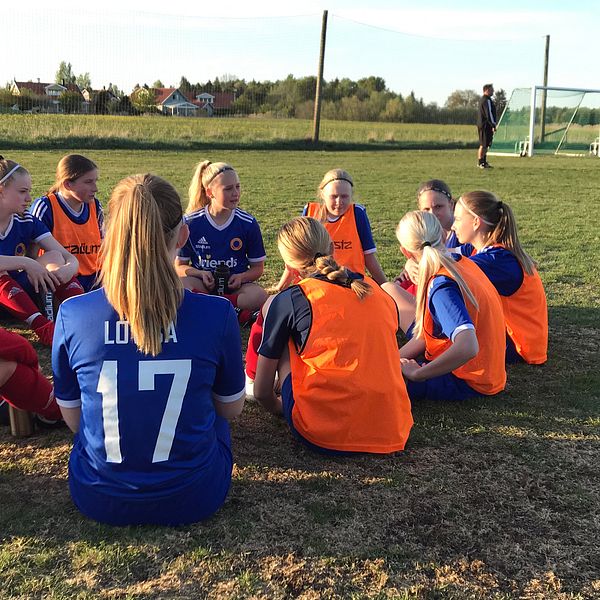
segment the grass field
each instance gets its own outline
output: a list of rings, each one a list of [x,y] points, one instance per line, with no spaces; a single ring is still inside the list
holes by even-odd
[[[599,160],[545,157],[531,159],[495,158],[493,171],[478,171],[473,150],[419,151],[360,151],[232,150],[223,146],[220,151],[85,150],[101,166],[100,197],[105,200],[112,186],[124,175],[149,170],[168,178],[184,194],[195,162],[205,157],[225,160],[238,167],[243,187],[242,207],[255,214],[261,223],[268,253],[265,283],[274,283],[282,267],[274,246],[277,227],[311,198],[324,171],[341,165],[354,175],[359,200],[367,205],[383,268],[392,276],[402,265],[393,232],[398,219],[413,206],[417,183],[432,176],[447,180],[456,194],[478,188],[492,189],[515,208],[525,246],[539,261],[550,309],[550,359],[544,367],[511,366],[508,389],[497,397],[456,404],[419,403],[414,408],[415,425],[406,452],[392,457],[326,458],[314,455],[292,441],[283,422],[260,411],[252,402],[232,427],[236,463],[230,497],[221,511],[206,523],[175,529],[145,527],[115,529],[91,523],[79,515],[69,500],[66,468],[71,438],[65,431],[43,432],[24,440],[13,439],[5,427],[0,432],[0,598],[412,598],[576,599],[600,597],[600,477],[600,374],[600,297],[598,213]],[[25,164],[33,174],[36,195],[49,186],[56,162],[66,150],[28,150],[3,147],[0,152]],[[48,351],[38,347],[47,373]]]

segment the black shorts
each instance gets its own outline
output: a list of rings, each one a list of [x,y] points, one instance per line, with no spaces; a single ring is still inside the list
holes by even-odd
[[[487,148],[491,146],[493,138],[493,131],[492,126],[486,125],[482,127],[478,127],[479,141],[481,147]]]

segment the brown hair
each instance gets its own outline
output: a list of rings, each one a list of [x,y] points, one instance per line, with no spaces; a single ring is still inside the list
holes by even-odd
[[[492,193],[484,190],[476,190],[462,195],[459,201],[473,214],[479,217],[483,228],[488,231],[488,237],[486,241],[489,245],[501,244],[515,256],[526,273],[532,275],[537,263],[525,252],[520,243],[515,217],[509,205],[505,203]]]
[[[101,249],[101,280],[108,300],[121,318],[129,322],[133,339],[141,352],[155,356],[162,350],[162,336],[175,321],[183,296],[183,286],[175,271],[169,249],[183,216],[180,197],[170,183],[152,174],[141,174],[124,178],[114,189],[108,204],[108,218],[106,232]]]
[[[56,169],[55,182],[48,191],[48,194],[59,192],[64,186],[67,181],[74,181],[92,170],[97,169],[97,165],[89,159],[81,155],[75,154],[68,154],[61,159],[58,164]]]
[[[331,254],[332,246],[331,237],[322,223],[312,217],[296,217],[285,224],[279,229],[277,241],[279,251],[286,264],[304,274],[319,274],[325,276],[328,280],[341,283],[351,288],[361,300],[372,292],[371,286],[361,278],[357,279],[344,267],[339,266]]]

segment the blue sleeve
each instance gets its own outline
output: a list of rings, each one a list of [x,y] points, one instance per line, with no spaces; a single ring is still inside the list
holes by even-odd
[[[233,306],[229,304],[223,335],[220,341],[221,356],[212,390],[219,400],[227,401],[227,399],[238,399],[245,386],[245,378],[242,357],[241,340],[238,322]]]
[[[362,205],[354,204],[354,210],[355,220],[359,236],[364,253],[371,253],[377,250],[372,234],[370,223],[365,209]]]
[[[53,216],[52,207],[47,197],[43,196],[35,200],[28,210],[29,213],[45,224],[49,231],[53,232]]]
[[[433,334],[437,337],[443,336],[450,339],[457,328],[461,326],[474,326],[468,312],[462,294],[458,285],[454,280],[445,276],[436,276],[433,280],[430,286],[428,296],[429,307],[435,326]]]
[[[102,240],[104,237],[104,215],[102,207],[98,199],[95,199],[97,218],[98,225],[100,233]]]
[[[59,405],[71,408],[75,408],[81,405],[81,393],[76,374],[71,368],[69,360],[69,355],[63,317],[65,308],[62,304],[58,312],[55,323],[55,329],[52,347],[52,365],[54,384],[54,390],[55,396]]]
[[[246,254],[249,262],[261,262],[265,260],[266,254],[259,224],[254,218],[247,232],[247,249]]]
[[[32,234],[31,238],[33,242],[37,242],[37,241],[51,233],[48,227],[41,221],[37,218],[33,216],[32,219],[33,223],[32,224]]]
[[[458,245],[454,247],[460,255],[467,257],[471,257],[476,249],[469,243],[468,243],[460,245],[459,243]],[[450,246],[446,247],[450,248]]]
[[[522,267],[514,255],[506,249],[497,247],[498,248],[488,248],[470,257],[470,260],[476,263],[485,274],[501,296],[510,296],[516,292],[522,285],[524,277]]]
[[[269,305],[263,329],[263,337],[258,353],[267,358],[276,359],[280,358],[291,337],[299,352],[303,348],[311,328],[312,322],[312,317],[310,305],[302,290],[297,286],[292,286],[277,295]]]
[[[307,216],[308,212],[308,204],[305,204],[302,210],[301,215],[302,216]]]

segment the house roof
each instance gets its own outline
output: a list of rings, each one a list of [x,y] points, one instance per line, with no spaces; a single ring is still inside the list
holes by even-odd
[[[178,88],[152,88],[152,91],[154,91],[155,97],[155,103],[158,105],[163,104]]]
[[[63,85],[61,84],[52,83],[34,82],[20,82],[14,81],[15,85],[20,89],[18,90],[26,89],[30,90],[33,94],[38,95],[46,95],[46,89],[48,86],[59,85],[66,88],[68,91],[77,93],[81,95],[81,91],[77,85],[72,83]]]
[[[198,96],[203,94],[213,96],[215,101],[210,105],[214,108],[231,108],[235,99],[235,93],[216,92],[210,93],[204,92],[196,95]],[[197,99],[192,93],[185,94],[191,102],[197,106],[203,107],[206,103],[206,102]]]

